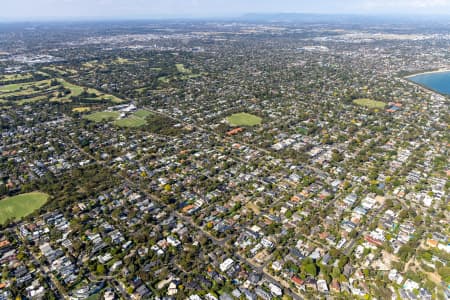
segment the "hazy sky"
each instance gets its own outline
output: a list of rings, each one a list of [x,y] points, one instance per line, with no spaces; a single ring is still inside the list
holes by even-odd
[[[52,17],[64,18],[69,17],[101,17],[105,18],[150,17],[162,17],[166,16],[179,17],[204,17],[237,16],[245,13],[254,12],[260,13],[279,12],[333,13],[354,13],[369,14],[384,13],[395,14],[399,13],[408,14],[450,14],[450,0],[0,0],[0,19],[20,19]]]

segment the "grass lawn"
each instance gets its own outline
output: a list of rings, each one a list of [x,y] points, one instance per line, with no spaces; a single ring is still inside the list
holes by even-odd
[[[0,94],[4,97],[14,96],[29,95],[37,92],[32,88],[31,87],[24,89],[20,89],[19,91],[11,92],[0,92]]]
[[[84,118],[91,121],[97,122],[101,122],[105,120],[112,119],[116,120],[120,115],[120,113],[116,112],[111,112],[105,111],[103,112],[97,112],[87,115],[82,118]]]
[[[40,86],[33,88],[32,87],[25,89],[21,89],[18,91],[14,92],[2,93],[0,91],[0,96],[6,99],[6,98],[11,97],[28,96],[28,97],[32,96],[36,97],[39,96],[43,96],[41,95],[46,94],[50,95],[52,93],[50,92],[55,92],[58,87],[59,86],[40,85]],[[15,101],[23,101],[21,100],[12,100]]]
[[[190,74],[191,72],[191,70],[190,70],[186,68],[185,68],[183,64],[176,64],[177,71],[184,74]]]
[[[62,79],[58,79],[58,83],[59,81],[65,88],[70,89],[71,93],[71,96],[78,96],[83,92],[84,88],[70,83]],[[91,89],[88,89],[88,92],[90,93],[94,93],[96,92]]]
[[[8,74],[10,75],[6,75],[0,76],[0,84],[4,81],[14,81],[30,79],[33,77],[32,74]]]
[[[15,103],[19,105],[29,103],[50,99],[50,101],[63,102],[69,102],[71,96],[80,96],[86,88],[71,83],[59,78],[55,80],[59,83],[51,87],[51,80],[44,80],[38,81],[4,85],[0,85],[0,97],[4,100],[14,97],[19,98],[14,100]],[[87,92],[94,95],[91,100],[103,100],[110,101],[114,103],[121,103],[123,100],[113,95],[103,93],[93,88],[87,88]],[[62,98],[57,98],[56,90],[62,86],[70,90],[69,94]],[[20,100],[19,96],[27,96],[31,98],[24,97]]]
[[[92,88],[88,88],[87,91],[89,93],[95,94],[98,99],[102,99],[111,101],[115,103],[119,103],[123,102],[123,100],[117,97],[112,95],[104,94],[97,90]],[[78,96],[84,91],[84,87],[72,84],[62,79],[58,79],[59,82],[66,88],[70,89],[71,91],[70,97],[71,96]]]
[[[54,66],[50,66],[46,67],[43,67],[42,70],[47,71],[52,71],[57,73],[62,76],[68,75],[67,74],[67,72],[61,70]]]
[[[114,62],[118,64],[124,64],[129,63],[129,60],[125,58],[119,57],[114,61]]]
[[[92,295],[85,299],[88,300],[98,300],[102,299],[101,294],[100,292]]]
[[[161,76],[163,77],[160,77],[159,76],[158,81],[160,81],[164,83],[169,83],[170,81],[170,79],[166,76]]]
[[[79,72],[73,69],[69,69],[61,67],[55,66],[49,66],[47,67],[43,67],[42,69],[44,70],[53,71],[57,73],[62,76],[71,75],[77,75],[78,73]]]
[[[152,115],[152,113],[146,110],[138,110],[132,115],[126,118],[120,119],[115,121],[114,123],[116,126],[123,127],[133,128],[142,126],[146,124],[147,124],[147,122],[146,118],[151,115]]]
[[[129,117],[117,120],[114,123],[114,125],[121,127],[127,127],[131,128],[138,127],[142,126],[146,124],[146,120],[143,118],[138,117],[134,115]]]
[[[0,224],[5,224],[6,220],[12,218],[17,220],[30,214],[44,205],[48,199],[50,195],[44,193],[36,192],[31,193],[23,194],[12,197],[8,197],[0,200]]]
[[[146,118],[153,114],[146,110],[141,109],[137,111],[131,115],[125,118],[119,119],[120,113],[115,111],[111,112],[106,111],[102,112],[96,112],[82,117],[91,121],[98,122],[106,121],[110,119],[114,120],[113,124],[120,127],[124,127],[133,128],[142,126],[147,123]]]
[[[41,81],[37,82],[31,82],[20,84],[13,84],[2,87],[0,87],[0,97],[5,100],[11,100],[16,104],[21,105],[40,101],[45,100],[51,98],[54,93],[52,94],[57,88],[57,86],[50,86],[48,81]],[[21,98],[12,100],[11,97],[19,97]]]
[[[141,93],[145,92],[148,88],[149,87],[142,87],[144,88],[140,88],[133,90],[140,93]]]
[[[263,119],[259,117],[251,114],[245,113],[238,113],[232,115],[227,118],[227,120],[231,126],[251,126],[260,125]]]
[[[145,118],[144,119],[149,116],[153,114],[152,113],[146,110],[141,109],[141,110],[136,111],[134,115],[141,118]]]
[[[50,80],[44,80],[42,81],[32,82],[13,84],[6,85],[4,86],[0,86],[0,92],[6,93],[10,92],[14,92],[18,91],[22,89],[26,89],[30,88],[34,86],[40,87],[45,86],[49,86],[50,82]]]
[[[187,74],[189,75],[184,75],[180,77],[181,80],[185,80],[198,78],[202,77],[202,74]]]
[[[102,95],[98,96],[99,99],[108,100],[114,103],[120,103],[124,101],[124,100],[121,99],[113,95],[105,94],[100,94]]]
[[[87,112],[91,110],[91,108],[89,107],[75,107],[77,108],[73,108],[72,111],[75,112]]]
[[[364,98],[360,98],[362,99],[357,99],[353,100],[353,103],[357,105],[362,106],[369,108],[379,108],[381,109],[385,107],[386,105],[384,102],[372,100],[373,99]]]
[[[49,96],[43,95],[39,96],[38,96],[31,98],[20,100],[15,101],[16,104],[22,105],[35,102],[41,101],[49,98],[47,97]]]
[[[92,60],[94,61],[90,61],[82,64],[83,67],[87,68],[91,69],[89,68],[94,68],[95,66],[98,62],[97,60]]]

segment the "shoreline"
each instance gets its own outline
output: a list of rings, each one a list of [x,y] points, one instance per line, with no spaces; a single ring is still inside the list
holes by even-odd
[[[402,78],[405,80],[405,81],[416,86],[417,86],[422,89],[426,92],[433,94],[434,94],[449,98],[450,96],[450,94],[446,94],[433,89],[429,87],[422,84],[416,82],[410,79],[410,76]],[[428,72],[424,74],[433,73],[437,73],[435,72]],[[411,76],[416,76],[417,75],[413,75]],[[449,73],[450,71],[450,70],[448,71]]]
[[[435,71],[428,71],[414,74],[403,77],[408,79],[410,78],[422,75],[434,74],[439,73],[443,73],[450,72],[450,68],[442,68]]]

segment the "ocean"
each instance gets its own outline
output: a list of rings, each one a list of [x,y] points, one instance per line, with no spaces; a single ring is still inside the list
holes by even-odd
[[[450,95],[450,71],[446,72],[426,73],[408,77],[408,79],[429,89],[445,95]]]

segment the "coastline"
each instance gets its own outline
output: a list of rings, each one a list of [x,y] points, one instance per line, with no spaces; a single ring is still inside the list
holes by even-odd
[[[424,74],[432,74],[437,73],[450,72],[450,70],[446,71],[434,72],[427,72],[409,76],[405,77],[403,77],[404,80],[410,84],[417,86],[422,89],[426,92],[433,94],[439,95],[445,97],[450,97],[450,94],[447,94],[433,89],[420,83],[414,81],[409,78]]]
[[[403,77],[407,79],[414,77],[422,75],[434,74],[439,73],[443,73],[450,72],[450,69],[448,68],[443,68],[433,71],[428,71],[414,74]]]

